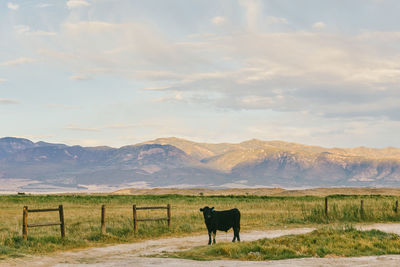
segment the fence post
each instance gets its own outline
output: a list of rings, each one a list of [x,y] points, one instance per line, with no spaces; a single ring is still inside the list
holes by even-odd
[[[167,210],[168,224],[169,229],[170,228],[171,216],[171,208],[170,204],[167,204]]]
[[[325,215],[327,218],[328,214],[328,197],[325,197]]]
[[[27,240],[27,233],[28,229],[27,224],[28,208],[28,206],[24,206],[23,209],[23,227],[22,232],[24,241],[25,240]]]
[[[104,236],[106,233],[105,218],[105,211],[106,213],[105,205],[102,205],[101,210],[101,232]]]
[[[64,238],[65,236],[65,225],[64,220],[63,205],[59,205],[59,211],[60,223],[61,237]]]
[[[133,205],[133,216],[134,230],[135,234],[137,231],[137,216],[136,209],[136,205]]]
[[[396,200],[395,211],[396,215],[398,212],[398,200]]]
[[[360,213],[362,219],[364,215],[364,202],[365,201],[361,200],[360,207]]]

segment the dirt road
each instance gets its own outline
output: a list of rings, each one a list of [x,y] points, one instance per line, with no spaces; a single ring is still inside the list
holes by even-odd
[[[400,266],[400,255],[377,256],[352,258],[313,258],[295,259],[275,261],[254,262],[234,261],[220,261],[204,262],[188,260],[157,258],[141,257],[143,256],[155,254],[165,251],[174,251],[186,249],[196,246],[207,244],[209,236],[205,235],[176,238],[166,238],[162,239],[145,241],[136,243],[110,246],[101,248],[94,248],[78,251],[57,253],[53,255],[41,257],[28,257],[20,259],[14,259],[1,262],[0,266],[95,266],[200,266],[245,266],[350,266],[376,266],[380,265],[387,266]],[[262,238],[271,238],[291,234],[299,234],[311,232],[314,228],[298,228],[292,229],[243,232],[240,237],[244,241],[250,241]],[[362,226],[358,227],[363,230],[374,229],[400,234],[400,224],[373,224],[375,225]],[[223,232],[217,235],[217,242],[230,242],[232,235],[230,231],[227,235]]]

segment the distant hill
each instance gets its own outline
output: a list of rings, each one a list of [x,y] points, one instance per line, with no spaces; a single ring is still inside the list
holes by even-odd
[[[41,142],[35,143],[27,139],[8,137],[0,138],[0,179],[30,179],[37,184],[61,187],[77,188],[87,185],[100,185],[117,186],[141,182],[151,186],[199,186],[206,187],[221,186],[225,187],[236,186],[306,187],[325,186],[400,186],[400,149],[390,147],[382,149],[361,147],[357,148],[326,148],[279,141],[264,141],[255,139],[236,144],[226,143],[215,144],[199,143],[174,137],[157,139],[134,145],[125,146],[120,148],[71,146]]]

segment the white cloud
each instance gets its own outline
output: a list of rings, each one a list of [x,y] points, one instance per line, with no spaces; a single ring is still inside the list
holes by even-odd
[[[30,28],[29,26],[23,25],[16,25],[18,26],[14,26],[15,31],[19,34],[23,34],[27,32],[29,32]]]
[[[225,109],[260,110],[271,110],[279,112],[304,112],[316,116],[343,117],[384,116],[396,120],[395,108],[389,101],[400,102],[400,49],[391,45],[400,41],[400,32],[372,33],[364,32],[354,36],[339,33],[331,34],[318,31],[276,32],[262,32],[249,29],[223,35],[198,34],[193,36],[190,43],[180,40],[172,40],[149,24],[131,23],[111,23],[99,21],[83,21],[63,24],[59,36],[60,47],[65,48],[64,43],[70,44],[65,50],[56,51],[52,48],[42,48],[42,54],[65,66],[70,66],[73,72],[80,74],[70,78],[91,77],[99,75],[118,75],[145,83],[144,89],[161,101],[179,101],[187,103],[207,104]],[[286,23],[282,18],[270,19],[271,23]],[[259,5],[258,1],[250,1],[251,5]],[[374,110],[366,108],[373,103]],[[337,112],[339,105],[342,112]],[[177,96],[178,91],[183,93]]]
[[[71,80],[86,81],[92,79],[91,77],[84,75],[74,75],[70,77]]]
[[[163,97],[163,101],[174,99],[176,89],[196,93],[202,93],[204,97],[187,99],[196,102],[207,103],[227,109],[265,110],[303,112],[316,116],[335,117],[384,117],[400,121],[396,106],[400,101],[400,51],[390,53],[383,47],[400,37],[396,33],[363,35],[357,36],[302,32],[291,33],[248,33],[217,38],[209,43],[208,48],[215,48],[207,56],[219,54],[229,55],[241,64],[236,70],[220,69],[214,72],[202,73],[195,70],[176,83],[164,83],[171,95]]]
[[[156,91],[164,91],[164,90],[172,88],[169,86],[160,86],[158,87],[151,87],[143,88],[143,90]]]
[[[314,23],[312,27],[315,29],[322,29],[326,27],[326,24],[323,22],[318,22]]]
[[[266,18],[267,24],[288,24],[288,20],[285,18],[279,17],[269,16]]]
[[[12,60],[6,61],[0,63],[0,66],[11,66],[20,65],[28,63],[35,62],[36,60],[32,58],[22,57]]]
[[[189,45],[171,42],[160,32],[151,25],[139,23],[111,23],[99,21],[83,21],[76,23],[67,23],[63,24],[56,40],[60,48],[57,52],[53,46],[42,46],[39,50],[41,54],[58,63],[67,64],[72,67],[74,72],[90,76],[105,74],[121,74],[127,77],[145,80],[181,80],[184,75],[182,71],[188,70],[200,62],[205,62],[202,47],[209,49],[206,44],[194,47]],[[65,43],[71,44],[66,48]]]
[[[66,2],[68,8],[71,9],[81,7],[89,6],[90,4],[90,3],[84,0],[68,0],[67,3]]]
[[[17,4],[11,3],[13,2],[8,2],[7,7],[12,10],[18,10],[19,9],[19,5]]]
[[[62,25],[67,34],[71,34],[75,35],[80,34],[96,34],[113,31],[114,30],[119,27],[120,24],[115,24],[106,22],[98,21],[80,21],[82,22],[74,23],[66,23]]]
[[[220,25],[226,23],[226,19],[225,18],[220,16],[217,16],[212,19],[212,23],[216,25]]]
[[[4,98],[0,98],[0,104],[4,105],[13,104],[19,104],[20,102],[13,99]]]
[[[35,36],[54,36],[58,33],[52,32],[43,31],[39,30],[40,31],[29,32],[28,35]]]
[[[14,28],[17,34],[31,36],[54,36],[57,34],[54,32],[48,32],[40,30],[38,31],[31,31],[30,27],[26,25],[16,25],[18,26],[14,26]]]
[[[6,79],[2,78],[0,78],[0,83],[8,81]]]
[[[173,95],[159,98],[152,99],[152,102],[172,102],[170,103],[179,102],[186,102],[186,100],[183,96],[182,92],[174,92],[174,94]]]

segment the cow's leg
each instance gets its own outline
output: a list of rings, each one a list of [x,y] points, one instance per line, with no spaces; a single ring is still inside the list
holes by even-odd
[[[240,242],[240,238],[239,234],[240,230],[240,225],[237,229],[236,236],[238,242]]]
[[[208,232],[209,238],[208,246],[209,245],[211,245],[211,232]]]
[[[213,231],[212,235],[213,233],[213,244],[217,243],[216,242],[215,238],[216,236],[216,231],[217,230]]]
[[[235,241],[237,238],[239,242],[238,236],[238,232],[236,227],[233,227],[234,236],[232,242],[236,242]]]

